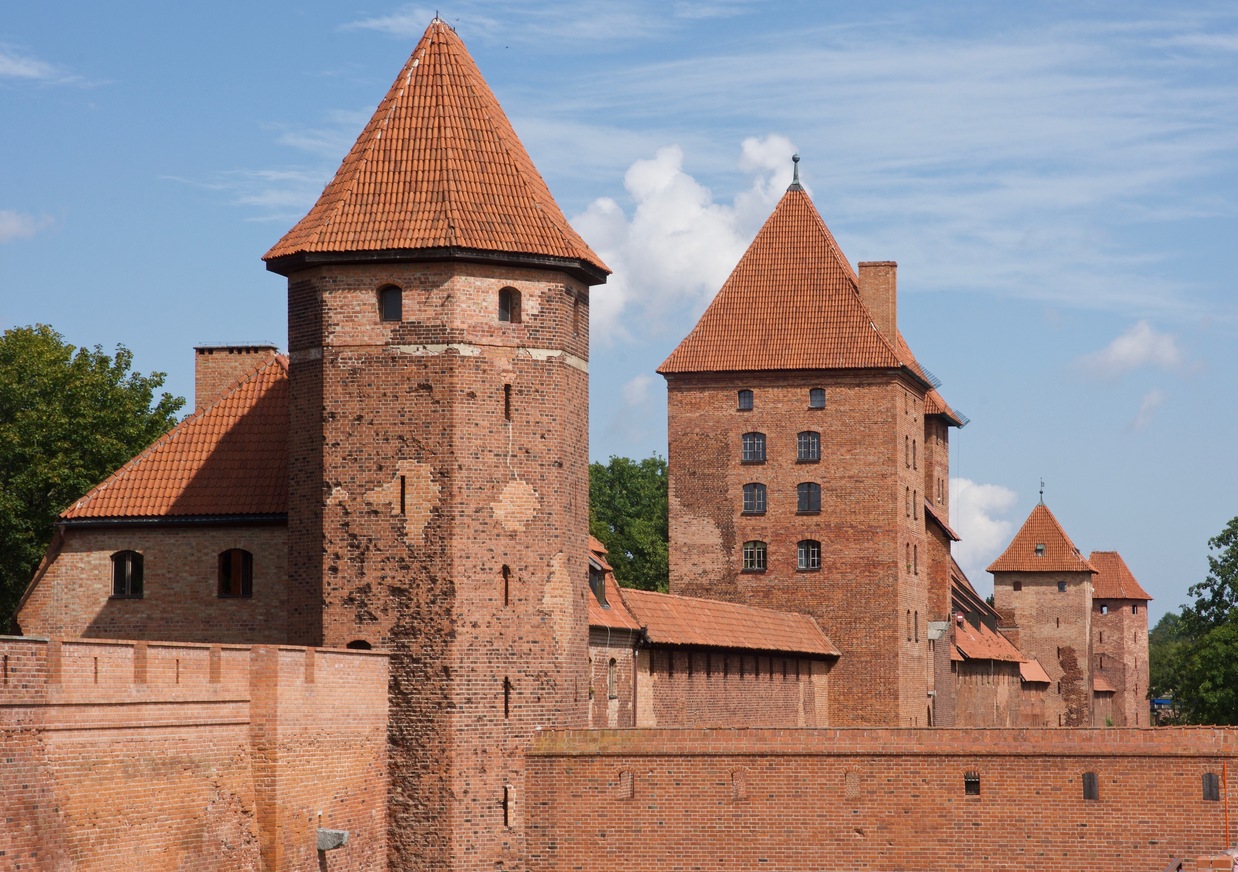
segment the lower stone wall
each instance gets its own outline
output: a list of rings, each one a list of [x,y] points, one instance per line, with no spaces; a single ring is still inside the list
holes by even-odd
[[[1234,794],[1238,730],[1215,728],[1176,729],[912,730],[650,730],[542,733],[535,741],[528,764],[528,867],[538,870],[687,869],[870,870],[1069,870],[1105,872],[1121,869],[1162,870],[1175,858],[1185,858],[1183,870],[1195,870],[1195,858],[1218,852],[1234,842],[1238,814],[1227,815],[1229,797]],[[1205,775],[1219,779],[1219,800],[1204,799]],[[1098,799],[1084,799],[1084,781],[1093,772]]]
[[[377,652],[75,640],[71,642],[0,638],[0,869],[179,870],[357,870],[383,868],[386,856],[386,655]],[[349,830],[349,846],[320,856],[315,848],[317,827]]]

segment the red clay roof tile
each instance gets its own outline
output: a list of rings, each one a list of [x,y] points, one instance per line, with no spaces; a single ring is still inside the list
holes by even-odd
[[[1102,676],[1096,676],[1093,680],[1093,689],[1095,693],[1116,693],[1116,688]]]
[[[638,631],[642,628],[624,603],[612,571],[604,556],[608,552],[601,541],[590,534],[589,539],[590,559],[598,564],[604,573],[605,595],[607,605],[603,606],[592,593],[587,597],[589,626],[599,628]]]
[[[986,660],[1016,662],[1023,662],[1023,656],[1005,636],[990,629],[983,622],[974,627],[967,619],[959,623],[956,619],[954,641],[960,653],[968,660]]]
[[[1044,504],[1040,503],[1033,510],[1006,550],[987,568],[989,572],[1017,571],[1022,572],[1097,572],[1094,566],[1086,560],[1067,535],[1057,520]],[[1038,545],[1044,545],[1043,554],[1037,556]]]
[[[839,653],[810,616],[794,613],[787,613],[724,602],[628,589],[623,589],[622,597],[653,643],[663,645],[694,646],[837,657]]]
[[[1097,572],[1093,579],[1093,599],[1113,599],[1150,600],[1153,599],[1139,584],[1121,556],[1115,551],[1092,551],[1088,561],[1096,568]]]
[[[429,26],[402,70],[312,210],[263,257],[269,262],[299,254],[447,248],[567,259],[589,265],[599,281],[610,271],[567,222],[499,104],[458,35],[437,17]]]
[[[152,518],[177,516],[285,514],[287,506],[288,449],[288,386],[286,357],[273,356],[239,382],[212,405],[191,416],[64,511],[60,517],[67,521],[109,518]]]
[[[1052,681],[1041,664],[1035,659],[1029,659],[1021,662],[1020,666],[1021,678],[1023,682],[1030,683],[1039,683],[1048,684]]]
[[[657,370],[664,374],[695,372],[900,367],[903,363],[896,349],[878,331],[858,292],[858,278],[807,194],[796,185],[787,191],[696,326]]]

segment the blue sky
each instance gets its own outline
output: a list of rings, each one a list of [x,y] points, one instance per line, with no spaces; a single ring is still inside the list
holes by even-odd
[[[992,589],[985,567],[1031,510],[1043,475],[1047,502],[1081,550],[1118,549],[1155,599],[1152,616],[1177,607],[1206,572],[1206,543],[1238,510],[1238,387],[1232,257],[1238,224],[1238,12],[1226,3],[864,3],[762,3],[751,0],[548,3],[464,2],[438,8],[464,39],[565,212],[617,274],[593,294],[592,456],[665,454],[665,386],[653,370],[693,325],[789,182],[791,152],[800,152],[803,180],[850,260],[898,260],[901,328],[922,363],[943,380],[943,395],[973,421],[952,439],[953,521],[965,538],[957,554],[980,591]],[[193,344],[286,338],[283,280],[264,271],[259,257],[312,204],[434,14],[433,6],[323,2],[237,4],[43,2],[6,5],[0,25],[0,323],[51,323],[75,344],[129,345],[141,371],[166,370],[171,391],[192,396]]]

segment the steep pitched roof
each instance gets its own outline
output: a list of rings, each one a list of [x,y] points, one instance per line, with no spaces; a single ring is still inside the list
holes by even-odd
[[[629,609],[644,628],[650,641],[660,645],[693,646],[836,657],[840,654],[812,618],[798,613],[788,613],[724,602],[623,588],[621,594]]]
[[[984,660],[1014,662],[1023,662],[1023,656],[1004,635],[991,629],[983,623],[974,626],[966,620],[956,621],[954,641],[959,652],[968,660]]]
[[[287,359],[275,354],[210,406],[191,416],[64,511],[59,518],[64,521],[84,521],[94,519],[157,518],[183,516],[268,515],[287,512],[288,448],[288,394]]]
[[[1149,600],[1153,598],[1140,586],[1118,551],[1093,551],[1089,557],[1089,562],[1097,569],[1097,574],[1093,579],[1093,599],[1114,599]]]
[[[663,374],[694,372],[898,367],[905,364],[895,348],[878,331],[858,292],[858,278],[808,196],[799,186],[792,184],[695,327],[657,370]]]
[[[311,211],[263,256],[271,270],[285,273],[293,267],[286,259],[321,253],[387,252],[426,249],[458,255],[483,252],[540,257],[574,262],[594,285],[610,271],[567,222],[499,104],[458,35],[438,18],[432,21],[393,85]]]
[[[640,625],[624,604],[612,570],[605,558],[607,550],[601,541],[590,535],[589,539],[590,559],[604,574],[605,607],[592,592],[587,598],[589,626],[606,629],[636,631],[641,629]]]
[[[1041,502],[1033,510],[1006,550],[988,568],[988,572],[1018,571],[1023,572],[1096,572],[1095,567],[1085,559],[1046,506]],[[1037,556],[1037,548],[1043,546],[1043,555]]]
[[[1037,683],[1050,684],[1051,680],[1047,673],[1039,661],[1033,658],[1033,659],[1022,661],[1020,665],[1021,680],[1026,683]]]

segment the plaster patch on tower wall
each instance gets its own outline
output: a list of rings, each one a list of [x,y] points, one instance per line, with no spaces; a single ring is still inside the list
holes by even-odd
[[[524,348],[520,349],[536,361],[544,362],[557,357],[562,359],[567,365],[586,373],[588,372],[588,363],[583,359],[558,349]]]
[[[401,511],[401,480],[403,477],[404,497],[405,536],[410,539],[421,535],[439,501],[440,486],[434,480],[431,466],[411,459],[398,461],[393,477],[388,482],[368,492],[365,497],[366,503],[387,507],[392,515],[399,515]]]
[[[522,480],[513,479],[506,484],[498,500],[491,504],[496,518],[506,531],[513,532],[522,532],[529,521],[535,516],[540,505],[540,496],[534,488]]]
[[[554,634],[557,652],[571,651],[573,633],[575,628],[573,620],[573,598],[574,590],[566,556],[563,552],[557,552],[552,559],[547,582],[543,596],[542,609],[553,617],[554,625]]]
[[[482,351],[481,347],[477,345],[462,343],[442,344],[404,345],[391,346],[396,352],[416,356],[438,356],[454,349],[462,357],[473,357],[480,356]]]
[[[349,499],[349,493],[341,486],[337,485],[332,488],[331,492],[326,501],[327,505],[336,505],[346,503]]]

